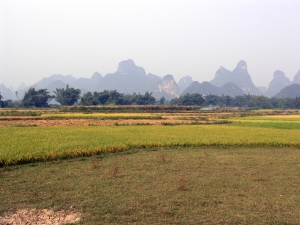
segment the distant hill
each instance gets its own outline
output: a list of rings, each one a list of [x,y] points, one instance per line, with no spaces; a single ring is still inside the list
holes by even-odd
[[[195,81],[191,83],[191,84],[187,89],[183,91],[181,95],[184,95],[188,93],[198,93],[203,95],[204,96],[212,94],[213,95],[221,95],[221,90],[220,88],[215,86],[208,82],[199,83],[198,81]]]
[[[275,97],[280,98],[295,98],[300,96],[300,85],[298,84],[293,84],[291,85],[290,85],[282,89],[279,93],[275,95]]]
[[[12,93],[15,93],[15,91],[13,87],[11,86],[7,89],[10,89]]]
[[[258,95],[262,95],[262,93],[253,83],[251,77],[248,72],[246,63],[244,60],[240,60],[242,61],[239,61],[236,67],[232,72],[221,66],[216,72],[215,74],[215,78],[211,81],[209,82],[212,84],[219,87],[223,86],[225,83],[232,82],[236,84],[236,85],[240,87],[244,94]]]
[[[101,74],[96,71],[92,76],[90,80],[91,80],[93,86],[94,85],[99,84],[101,82],[102,78],[103,78]]]
[[[53,95],[54,94],[53,91],[56,91],[56,88],[60,89],[62,88],[66,88],[66,87],[68,84],[60,80],[57,80],[53,82],[46,86],[47,91],[51,94],[49,95]]]
[[[18,90],[18,95],[21,100],[24,96],[26,91],[27,91],[32,87],[34,87],[36,89],[48,89],[50,95],[53,95],[53,89],[54,91],[57,85],[57,88],[60,88],[62,84],[69,84],[76,81],[77,79],[71,75],[66,75],[66,76],[59,74],[55,74],[48,77],[46,77],[30,86],[23,85],[21,84]],[[25,86],[25,88],[21,89],[21,88]],[[66,87],[66,86],[67,85],[63,86]]]
[[[268,96],[273,96],[277,93],[284,87],[290,84],[300,84],[300,69],[295,76],[293,82],[289,82],[288,78],[285,77],[284,73],[278,70],[274,72],[273,78],[267,91],[264,87],[257,88],[253,83],[250,75],[247,69],[247,63],[243,60],[239,61],[235,69],[231,71],[222,66],[216,71],[214,79],[209,82],[203,82],[193,81],[192,77],[188,76],[182,77],[177,84],[172,75],[167,75],[162,77],[149,73],[147,75],[145,69],[136,65],[132,59],[122,61],[118,64],[116,72],[107,74],[103,77],[100,73],[96,72],[89,78],[81,78],[77,79],[71,75],[67,75],[55,74],[44,78],[32,85],[26,86],[23,82],[17,90],[19,99],[23,98],[25,92],[31,87],[38,89],[42,89],[46,88],[53,96],[53,91],[57,88],[65,88],[67,84],[71,87],[81,90],[82,95],[89,91],[93,92],[95,91],[100,92],[106,90],[116,90],[120,93],[126,94],[152,92],[154,97],[158,99],[162,97],[169,99],[175,98],[181,94],[190,93],[200,93],[203,95],[215,94],[213,95],[225,95],[234,96],[246,94],[257,95],[265,94]],[[15,94],[3,85],[0,90],[5,98],[16,99]]]
[[[278,93],[285,87],[291,84],[291,82],[285,75],[282,71],[278,70],[276,70],[273,75],[273,80],[270,82],[269,87],[266,93],[265,92],[265,96],[270,97],[274,96]]]
[[[202,96],[211,95],[216,95],[220,96],[223,95],[227,95],[232,97],[240,95],[243,95],[243,91],[235,84],[231,82],[229,82],[220,87],[215,86],[208,82],[199,83],[198,81],[194,81],[187,89],[182,92],[182,95],[185,95],[187,93],[198,93],[204,95]]]
[[[1,100],[7,100],[11,99],[12,100],[16,100],[16,95],[8,88],[3,84],[0,85],[0,90],[1,96],[4,98]]]
[[[244,94],[240,87],[238,87],[235,83],[231,82],[229,82],[225,84],[220,88],[222,90],[220,91],[222,95],[227,95],[233,97],[241,95],[245,95]]]
[[[263,86],[258,86],[257,88],[261,91],[264,96],[266,92],[267,92],[268,88]]]
[[[293,82],[291,83],[296,84],[300,84],[300,70],[299,70],[294,77]]]
[[[228,82],[232,82],[233,80],[232,72],[228,70],[222,66],[216,71],[215,76],[215,78],[211,81],[209,82],[215,86],[220,87],[224,85],[224,84]]]
[[[165,99],[170,100],[176,97],[179,97],[180,93],[180,90],[173,76],[171,75],[167,75],[163,77],[163,79],[158,82],[154,88],[153,96],[158,100],[159,99],[162,97],[165,97]]]
[[[184,91],[193,81],[192,77],[190,76],[186,76],[184,77],[183,77],[179,80],[178,85],[178,86],[180,90],[180,92]]]
[[[157,83],[162,79],[156,75],[150,74],[146,75],[145,70],[141,67],[136,66],[133,60],[129,59],[130,60],[125,60],[120,62],[116,72],[108,74],[102,78],[100,82],[95,86],[95,90],[99,91],[108,90],[116,90],[121,93],[128,93],[130,94],[134,92],[139,93],[151,92],[154,88]]]
[[[76,89],[79,89],[88,88],[92,91],[95,91],[96,89],[96,87],[98,83],[93,83],[93,81],[91,79],[87,78],[80,78],[75,81],[71,83],[69,83],[69,85]]]
[[[23,82],[22,82],[17,89],[17,91],[23,89],[25,89],[27,87],[25,83]]]
[[[42,80],[38,82],[31,86],[35,86],[36,89],[42,89],[47,88],[47,86],[56,81],[60,81],[66,83],[66,84],[70,84],[76,81],[76,78],[71,75],[66,75],[66,76],[59,74],[55,74],[47,78],[43,78]]]
[[[239,86],[242,90],[244,94],[258,95],[262,95],[262,94],[259,90],[253,83],[251,77],[248,72],[246,62],[243,60],[241,60],[237,65],[235,69],[232,72],[233,79],[232,82],[233,82]]]
[[[150,73],[146,75],[145,70],[141,67],[136,66],[133,60],[129,59],[120,62],[117,69],[116,73],[110,73],[103,77],[99,72],[95,72],[90,79],[88,78],[81,78],[77,79],[70,75],[65,76],[58,74],[51,75],[50,77],[44,78],[36,83],[23,89],[19,90],[19,95],[23,97],[25,92],[31,87],[35,87],[37,89],[42,89],[47,88],[51,95],[56,88],[61,88],[66,87],[67,83],[71,87],[75,88],[80,89],[82,94],[86,93],[88,91],[94,92],[95,91],[100,92],[106,90],[116,90],[121,93],[130,94],[134,93],[134,92],[143,94],[148,91],[149,92],[154,92],[155,87],[162,78]],[[166,88],[163,93],[167,93]]]

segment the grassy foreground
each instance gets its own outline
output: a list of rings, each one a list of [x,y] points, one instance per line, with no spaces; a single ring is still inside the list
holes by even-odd
[[[299,224],[300,194],[300,150],[291,148],[194,148],[158,149],[131,151],[106,155],[96,158],[79,158],[61,161],[31,164],[0,168],[0,213],[25,208],[51,208],[58,210],[71,208],[81,213],[82,218],[81,224],[227,224]]]
[[[239,146],[292,147],[300,147],[299,131],[297,128],[291,129],[279,129],[271,127],[259,127],[235,125],[198,125],[160,126],[121,126],[99,127],[10,127],[0,128],[0,141],[1,145],[0,154],[0,166],[19,164],[40,161],[45,161],[83,156],[89,156],[97,154],[106,153],[119,152],[134,148],[170,147],[183,146],[187,147],[214,146]]]

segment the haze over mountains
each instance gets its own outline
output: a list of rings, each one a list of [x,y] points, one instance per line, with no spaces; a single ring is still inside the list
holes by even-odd
[[[169,74],[163,77],[158,76],[150,73],[146,74],[145,69],[136,65],[133,60],[129,59],[120,62],[117,67],[117,71],[103,76],[96,71],[90,78],[81,78],[77,79],[71,75],[65,76],[58,74],[45,78],[32,85],[26,86],[23,82],[16,91],[12,90],[3,84],[0,85],[0,91],[4,100],[10,99],[15,100],[21,100],[25,92],[31,87],[38,89],[48,89],[51,95],[58,88],[65,88],[69,83],[69,86],[80,89],[82,94],[89,91],[93,92],[95,91],[100,92],[106,90],[117,90],[118,92],[126,94],[152,92],[156,99],[163,97],[168,100],[178,97],[187,93],[199,93],[205,96],[210,94],[215,95],[228,95],[232,97],[245,94],[256,95],[264,95],[268,97],[296,97],[300,95],[300,69],[295,76],[293,81],[289,80],[282,71],[278,70],[274,72],[273,78],[269,85],[268,89],[264,87],[256,87],[252,81],[251,76],[248,72],[247,63],[243,60],[239,61],[235,69],[231,71],[221,66],[216,72],[214,79],[209,82],[206,81],[201,83],[197,81],[193,81],[192,77],[188,76],[182,77],[177,84],[173,76]]]

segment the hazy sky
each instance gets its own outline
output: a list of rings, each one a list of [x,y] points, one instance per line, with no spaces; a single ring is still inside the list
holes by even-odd
[[[300,68],[300,0],[165,0],[95,0],[0,0],[0,84],[16,87],[23,81],[27,85],[33,84],[44,77],[48,77],[53,74],[72,75],[76,77],[91,77],[96,70],[103,75],[115,72],[120,61],[128,59],[133,59],[136,65],[143,67],[146,72],[161,76],[172,74],[176,80],[187,75],[200,82],[212,80],[217,69],[222,66],[230,70],[234,69],[239,60],[246,60],[248,69],[255,85],[262,86],[267,86],[272,79],[274,71],[278,69],[283,71],[291,81]]]

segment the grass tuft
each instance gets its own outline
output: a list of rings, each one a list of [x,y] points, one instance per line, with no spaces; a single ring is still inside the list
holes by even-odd
[[[163,154],[160,154],[160,158],[163,163],[166,163],[167,159],[167,155],[165,153],[161,153]]]
[[[94,156],[91,160],[92,168],[95,169],[99,167],[99,161],[100,161],[98,156]]]
[[[187,181],[183,178],[180,178],[178,181],[178,189],[181,191],[188,191],[189,189],[187,185]]]
[[[120,167],[118,166],[117,166],[113,168],[112,172],[112,176],[113,178],[117,178],[118,175],[120,171]]]

